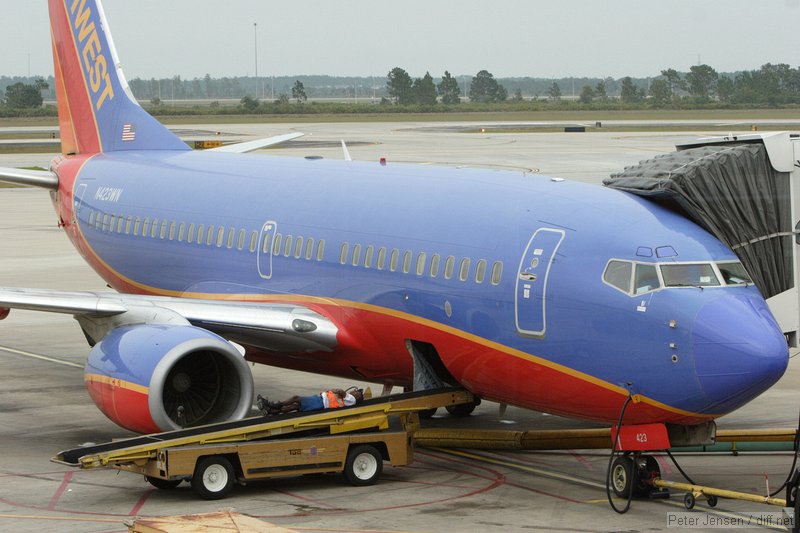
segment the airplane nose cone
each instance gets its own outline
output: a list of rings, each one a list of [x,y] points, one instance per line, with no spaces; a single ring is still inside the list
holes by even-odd
[[[783,374],[788,364],[788,345],[764,300],[742,295],[727,295],[705,305],[695,318],[692,341],[697,375],[709,404],[706,412],[723,414],[736,409],[754,398],[775,383]]]

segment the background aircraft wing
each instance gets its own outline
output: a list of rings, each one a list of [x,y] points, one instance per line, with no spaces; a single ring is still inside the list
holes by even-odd
[[[304,135],[303,133],[297,132],[277,136],[232,144],[208,150],[209,151],[232,153],[244,153],[267,147],[281,144]]]
[[[122,294],[110,292],[73,292],[38,289],[0,288],[0,309],[23,309],[74,315],[90,339],[96,343],[114,328],[146,324],[191,325],[211,331],[230,341],[282,353],[330,351],[336,346],[338,328],[330,319],[306,307],[292,304],[204,300]]]

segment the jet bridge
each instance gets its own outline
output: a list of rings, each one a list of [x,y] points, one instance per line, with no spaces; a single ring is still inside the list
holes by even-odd
[[[604,180],[606,186],[639,195],[681,213],[709,231],[736,253],[765,299],[792,347],[798,347],[798,332],[800,328],[800,293],[797,288],[800,277],[800,261],[797,254],[800,249],[800,133],[777,132],[706,138],[677,146],[677,151],[644,161]]]

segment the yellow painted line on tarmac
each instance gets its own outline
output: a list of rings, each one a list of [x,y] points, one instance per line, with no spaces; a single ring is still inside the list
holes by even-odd
[[[462,451],[439,448],[429,448],[444,453],[525,471],[548,477],[567,481],[605,490],[605,485],[571,476],[502,460]],[[748,519],[757,518],[757,512],[750,512],[750,516],[734,512],[730,512],[709,508],[696,508],[690,512],[681,502],[663,499],[651,500],[658,503],[681,509],[686,512],[705,513],[729,519],[732,524],[741,522],[748,523]],[[757,525],[753,522],[753,527],[786,531],[786,527],[761,523]],[[609,503],[607,498],[583,501],[588,504]],[[780,508],[772,506],[765,506],[763,511],[779,512]],[[626,500],[619,498],[613,498],[618,502],[625,502]]]
[[[10,353],[44,361],[82,369],[84,366],[72,362],[54,358],[52,357],[42,355],[15,349],[3,346],[0,346],[0,351],[4,351]]]

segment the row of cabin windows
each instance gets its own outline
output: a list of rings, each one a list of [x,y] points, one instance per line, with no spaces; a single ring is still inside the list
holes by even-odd
[[[216,227],[214,225],[177,223],[172,221],[127,216],[126,217],[105,213],[96,213],[92,210],[89,217],[89,226],[99,231],[154,238],[212,246],[241,250],[248,249],[251,253],[256,251],[259,245],[259,231],[251,231],[249,235],[245,229],[226,228],[222,226]],[[263,242],[263,253],[269,253],[271,244],[273,245],[272,254],[276,256],[282,253],[286,257],[304,258],[308,260],[315,258],[318,262],[324,258],[325,243],[324,239],[305,238],[296,236],[276,234],[273,239],[271,233],[266,233]]]
[[[246,246],[252,254],[259,247],[259,231],[250,231],[249,238],[246,229],[217,227],[213,225],[177,223],[173,221],[116,215],[91,211],[88,225],[99,231],[154,238],[173,240],[201,245],[242,249]],[[442,256],[437,253],[432,255],[429,263],[425,252],[419,252],[414,260],[413,252],[406,249],[401,258],[399,249],[393,248],[390,253],[387,247],[374,248],[371,244],[362,250],[362,244],[354,244],[351,255],[349,242],[341,246],[340,263],[377,269],[408,274],[414,271],[417,276],[429,275],[433,279],[442,274],[448,281],[455,276],[464,283],[470,278],[472,258],[461,258],[456,273],[456,258],[451,255],[445,258],[442,273]],[[261,245],[261,253],[300,259],[323,261],[326,240],[309,237],[286,235],[269,231],[265,233]],[[476,284],[485,283],[489,263],[483,258],[476,262],[473,277]],[[497,261],[492,264],[490,276],[492,285],[500,285],[504,263]]]
[[[456,256],[449,255],[444,260],[444,265],[442,270],[442,256],[436,253],[431,256],[429,262],[427,252],[419,252],[414,258],[414,253],[409,250],[404,251],[402,257],[399,249],[395,248],[390,251],[385,247],[376,248],[370,244],[364,249],[361,244],[354,244],[351,251],[350,243],[344,242],[340,250],[340,264],[344,265],[349,263],[353,266],[360,266],[393,272],[399,271],[405,274],[413,272],[418,276],[429,276],[436,279],[441,273],[445,279],[449,280],[457,276],[458,280],[465,282],[470,279],[472,263],[472,258],[463,257],[456,266]],[[479,259],[476,264],[472,277],[477,284],[484,283],[487,277],[488,263],[485,259]],[[499,285],[502,277],[503,265],[502,261],[497,261],[492,264],[490,278],[492,285]]]

